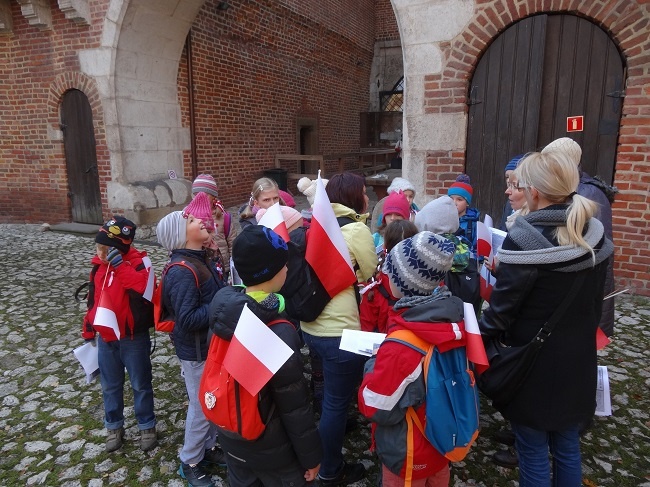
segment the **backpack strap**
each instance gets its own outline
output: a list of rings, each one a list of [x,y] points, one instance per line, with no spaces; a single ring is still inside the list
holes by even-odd
[[[274,325],[282,323],[286,323],[290,325],[295,329],[297,330],[297,329],[294,324],[289,321],[289,320],[281,318],[270,321],[270,322],[267,323],[267,326],[270,327]]]
[[[225,212],[224,213],[224,233],[225,239],[228,239],[230,231],[231,221],[231,217],[230,213],[227,211]]]
[[[393,307],[397,300],[392,297],[381,283],[377,286],[377,291],[386,299],[389,305],[389,306]]]
[[[400,343],[426,356],[432,345],[408,330],[396,330],[398,331],[391,332],[384,341]]]

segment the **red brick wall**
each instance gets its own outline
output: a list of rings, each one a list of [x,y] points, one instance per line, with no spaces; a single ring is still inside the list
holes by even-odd
[[[245,202],[255,179],[262,176],[262,170],[274,167],[274,154],[298,154],[296,117],[317,118],[319,134],[318,151],[321,155],[359,150],[359,113],[368,109],[369,74],[373,55],[374,33],[373,0],[355,2],[342,9],[338,1],[313,2],[261,0],[233,2],[231,8],[224,12],[215,10],[216,1],[207,1],[192,26],[193,77],[198,171],[211,173],[218,181],[221,196],[227,206]],[[178,85],[184,125],[190,126],[185,51],[180,63]],[[190,153],[185,155],[186,177],[191,178]],[[333,163],[327,166],[329,175],[337,170]],[[293,170],[292,162],[282,166]],[[295,192],[295,183],[288,188]]]
[[[481,54],[495,36],[517,20],[539,12],[566,12],[586,17],[608,31],[620,48],[627,63],[627,86],[623,109],[614,183],[621,191],[614,206],[615,273],[619,286],[632,287],[635,293],[650,295],[650,245],[648,217],[648,206],[650,202],[650,46],[650,2],[642,0],[479,0],[474,16],[462,33],[450,42],[442,45],[445,65],[441,74],[430,75],[425,78],[425,105],[427,113],[467,113],[466,98],[473,70]],[[463,152],[431,152],[427,158],[427,191],[432,194],[443,193],[455,174],[464,171],[465,160]]]
[[[375,41],[386,41],[399,40],[400,38],[396,17],[390,0],[375,0]]]

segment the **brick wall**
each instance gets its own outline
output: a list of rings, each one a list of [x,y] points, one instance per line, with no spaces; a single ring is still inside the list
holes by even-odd
[[[474,15],[462,33],[450,42],[441,44],[445,65],[441,73],[425,76],[425,109],[427,113],[467,113],[466,99],[473,70],[481,54],[495,36],[514,22],[532,14],[543,12],[566,12],[586,17],[607,31],[618,45],[627,63],[627,86],[621,123],[614,184],[621,190],[613,207],[615,251],[615,273],[619,286],[631,287],[635,293],[650,295],[650,244],[648,218],[650,179],[650,41],[650,1],[640,0],[478,0]],[[444,193],[456,174],[463,171],[465,163],[463,152],[436,152],[427,154],[427,191],[434,195]]]
[[[375,41],[391,41],[400,39],[399,31],[394,11],[390,0],[375,0]]]

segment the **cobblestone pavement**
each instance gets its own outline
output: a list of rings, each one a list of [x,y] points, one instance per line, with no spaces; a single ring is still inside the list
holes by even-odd
[[[100,387],[97,382],[87,385],[82,371],[71,350],[82,343],[79,332],[85,305],[74,302],[73,292],[87,277],[94,244],[92,237],[54,232],[41,232],[38,225],[5,224],[0,226],[0,428],[1,433],[0,452],[0,485],[46,485],[77,486],[128,485],[185,486],[177,474],[179,448],[182,442],[186,404],[186,396],[178,364],[168,337],[159,335],[153,357],[155,399],[160,445],[149,453],[140,452],[137,445],[138,434],[131,406],[126,409],[126,444],[120,451],[110,454],[104,452],[105,435]],[[612,391],[613,417],[598,418],[583,437],[584,486],[650,486],[650,351],[650,300],[630,296],[617,300],[616,340],[600,353],[599,364],[608,366]],[[517,472],[494,466],[489,459],[498,447],[489,437],[503,423],[489,405],[483,404],[482,434],[466,460],[453,465],[452,486],[489,486],[516,485]],[[360,487],[377,485],[378,464],[369,448],[369,427],[358,417],[360,427],[350,434],[345,446],[347,456],[363,462],[369,470],[368,478],[358,483]],[[160,247],[144,243],[137,246],[149,252],[158,271],[167,257]],[[225,485],[225,471],[217,470],[213,478],[220,485]],[[132,404],[131,390],[127,386],[126,405]]]

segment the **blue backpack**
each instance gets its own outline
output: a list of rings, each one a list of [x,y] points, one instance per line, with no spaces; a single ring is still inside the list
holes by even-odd
[[[389,334],[386,340],[400,343],[417,351],[423,355],[423,369],[426,388],[425,421],[423,426],[412,407],[407,411],[407,421],[410,431],[413,423],[439,452],[452,462],[457,462],[463,460],[478,436],[479,424],[479,399],[475,379],[467,358],[465,347],[459,347],[441,353],[434,345],[428,343],[410,331],[406,330],[399,330]]]

